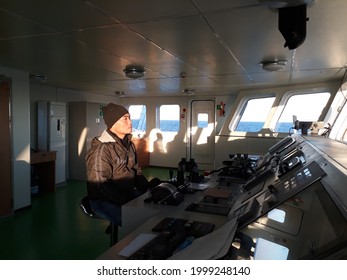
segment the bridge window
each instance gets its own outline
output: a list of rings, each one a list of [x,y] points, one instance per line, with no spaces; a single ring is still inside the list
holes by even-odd
[[[257,98],[249,99],[242,108],[238,122],[236,122],[236,128],[232,130],[243,132],[256,132],[260,131],[263,127],[266,119],[270,111],[276,97],[264,97],[262,98]]]
[[[296,116],[298,121],[318,121],[320,116],[330,97],[330,93],[326,92],[319,93],[301,94],[292,95],[288,100],[285,105],[284,109],[276,125],[274,130],[277,132],[284,132],[288,133],[293,126],[293,116]]]
[[[159,108],[157,116],[157,123],[158,123],[157,127],[163,132],[178,132],[180,127],[180,109],[179,105],[161,105]]]
[[[208,114],[206,113],[198,113],[197,117],[198,119],[198,128],[207,128],[208,126]]]
[[[144,105],[130,105],[129,108],[129,112],[131,117],[133,129],[133,135],[140,137],[146,133],[146,106]]]

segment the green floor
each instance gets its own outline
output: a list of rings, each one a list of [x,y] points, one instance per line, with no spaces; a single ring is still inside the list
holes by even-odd
[[[32,198],[32,208],[16,212],[13,216],[5,218],[0,218],[0,259],[5,260],[23,260],[27,259],[36,260],[66,260],[75,259],[80,260],[87,259],[94,259],[108,248],[109,244],[109,236],[103,232],[107,228],[108,222],[103,220],[89,218],[82,213],[79,207],[79,201],[86,193],[86,187],[83,181],[68,180],[66,185],[58,187],[54,193],[34,195]],[[143,173],[149,180],[155,176],[166,181],[169,176],[168,168],[143,168]]]

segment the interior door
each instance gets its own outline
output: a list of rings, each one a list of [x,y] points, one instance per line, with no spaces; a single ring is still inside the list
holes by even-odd
[[[190,158],[193,158],[198,165],[200,170],[212,170],[214,167],[214,156],[215,134],[215,104],[214,100],[193,100],[191,103],[190,130]]]
[[[0,193],[0,217],[5,216],[12,214],[12,175],[11,152],[11,144],[10,121],[10,91],[8,83],[0,80],[0,127],[1,131],[0,144],[0,172],[1,176]]]

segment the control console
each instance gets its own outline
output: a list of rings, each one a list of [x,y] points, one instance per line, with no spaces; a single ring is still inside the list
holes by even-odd
[[[158,235],[129,257],[129,259],[134,259],[146,260],[155,259],[157,260],[166,259],[171,256],[174,252],[179,250],[188,245],[195,239],[212,232],[215,226],[214,224],[210,223],[168,217],[163,219],[163,220],[151,229],[154,232],[158,232]]]

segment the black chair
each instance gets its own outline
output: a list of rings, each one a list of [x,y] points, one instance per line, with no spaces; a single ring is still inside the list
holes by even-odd
[[[89,202],[89,198],[86,196],[82,198],[79,205],[83,213],[87,216],[91,218],[103,219],[94,213],[93,209],[91,207]],[[110,246],[114,245],[118,240],[118,225],[116,225],[110,222],[109,226],[108,227],[105,232],[105,233],[110,234]]]

